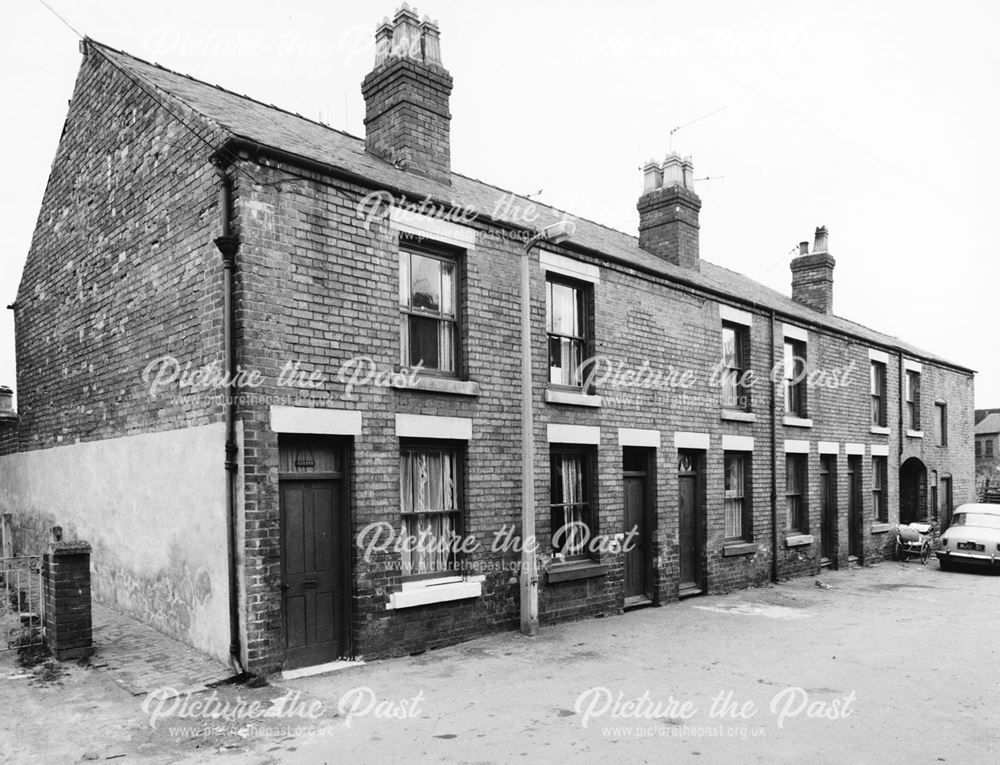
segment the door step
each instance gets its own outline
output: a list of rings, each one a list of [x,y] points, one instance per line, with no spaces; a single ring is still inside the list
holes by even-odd
[[[679,589],[678,596],[681,600],[682,599],[703,594],[703,590],[695,586],[683,586]]]
[[[828,568],[832,566],[832,561],[826,557],[821,558],[820,567],[823,568]]]
[[[627,611],[638,609],[653,605],[653,601],[649,598],[643,595],[635,596],[626,597],[624,601],[624,610]]]

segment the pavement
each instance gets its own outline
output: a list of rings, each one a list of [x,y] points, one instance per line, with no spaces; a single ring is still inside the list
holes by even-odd
[[[551,763],[560,762],[687,763],[1000,763],[1000,576],[941,572],[936,563],[908,562],[834,572],[722,596],[705,596],[609,618],[545,626],[536,638],[504,633],[402,659],[372,662],[327,675],[273,682],[265,688],[224,685],[165,700],[156,689],[137,698],[112,676],[125,668],[41,664],[32,668],[0,664],[0,761],[31,764],[113,759],[127,762],[190,763],[220,760],[261,765],[276,763]],[[164,677],[133,670],[144,686],[159,682],[185,688],[182,657],[188,649],[168,644],[146,657],[175,676]]]

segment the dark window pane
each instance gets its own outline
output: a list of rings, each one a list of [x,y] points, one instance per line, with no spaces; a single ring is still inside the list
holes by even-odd
[[[438,341],[439,337],[438,319],[409,315],[409,348],[410,352],[409,363],[415,365],[422,362],[424,368],[433,369],[439,369]]]
[[[413,254],[411,258],[411,271],[412,308],[441,311],[441,261],[435,259]]]

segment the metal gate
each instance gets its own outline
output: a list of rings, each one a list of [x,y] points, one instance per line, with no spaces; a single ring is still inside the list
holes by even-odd
[[[43,617],[44,601],[42,585],[41,556],[0,558],[0,628],[0,651],[43,644]]]

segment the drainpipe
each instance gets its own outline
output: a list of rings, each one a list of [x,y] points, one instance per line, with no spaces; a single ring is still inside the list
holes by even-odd
[[[213,241],[223,257],[223,327],[224,349],[224,378],[227,382],[226,403],[224,407],[225,431],[226,508],[227,556],[229,595],[230,662],[233,670],[240,674],[246,674],[241,658],[237,562],[237,533],[236,482],[238,471],[235,431],[236,388],[227,384],[232,380],[235,363],[233,316],[233,277],[239,240],[231,231],[232,182],[221,160],[215,159],[214,164],[220,180],[220,219],[222,234]]]
[[[775,328],[775,313],[773,309],[769,311],[770,329],[770,367],[771,373],[770,386],[770,422],[771,498],[770,507],[771,513],[772,535],[771,577],[773,582],[778,582],[779,577],[778,556],[778,543],[777,480],[776,417],[776,398],[774,374],[776,361],[775,346],[776,333]]]

